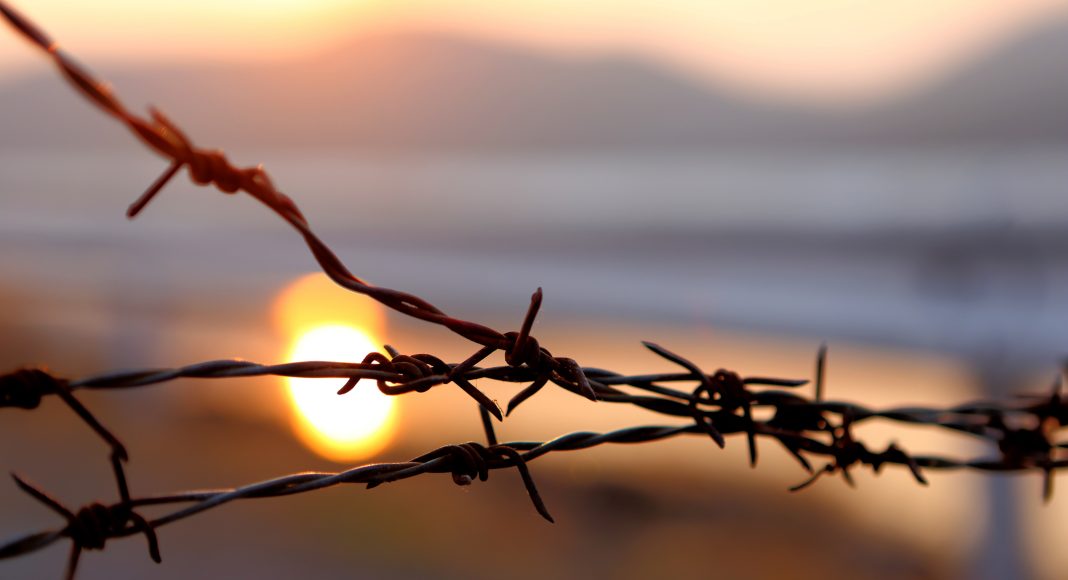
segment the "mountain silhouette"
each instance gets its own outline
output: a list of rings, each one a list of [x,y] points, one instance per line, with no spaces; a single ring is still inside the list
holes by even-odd
[[[122,69],[102,72],[132,109],[144,103],[157,104],[201,143],[286,148],[364,148],[372,150],[483,149],[737,147],[797,144],[830,146],[875,143],[988,142],[1067,142],[1068,133],[1068,20],[1051,22],[992,51],[912,95],[887,104],[839,112],[751,100],[722,87],[701,83],[648,61],[630,57],[563,58],[511,46],[438,35],[402,34],[363,37],[313,58],[268,65],[229,65]],[[0,147],[108,147],[131,141],[113,121],[87,111],[89,106],[49,71],[0,86],[0,107],[4,113]]]
[[[927,140],[942,141],[995,141],[1068,142],[1068,19],[1048,21],[955,70],[935,84],[878,110],[870,111],[869,120],[852,133],[874,138],[905,141]]]

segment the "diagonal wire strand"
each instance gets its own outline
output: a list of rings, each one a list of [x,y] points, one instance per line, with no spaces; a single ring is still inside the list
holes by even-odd
[[[404,355],[387,346],[389,356],[372,352],[359,363],[309,361],[269,365],[233,360],[214,360],[181,367],[122,371],[65,381],[41,369],[22,369],[0,377],[0,407],[35,409],[44,397],[57,396],[107,444],[120,500],[111,504],[94,503],[72,511],[21,476],[14,476],[18,487],[68,522],[59,530],[30,534],[0,545],[0,559],[34,552],[65,538],[72,542],[66,575],[73,578],[82,550],[104,548],[106,540],[144,534],[152,559],[160,561],[155,529],[240,499],[275,497],[305,493],[344,483],[361,483],[370,487],[431,473],[449,473],[459,486],[486,480],[492,470],[517,469],[536,511],[549,522],[553,520],[534,483],[527,463],[549,453],[587,449],[598,445],[650,443],[685,435],[709,436],[722,448],[729,437],[745,436],[751,464],[757,464],[757,440],[778,442],[810,476],[793,489],[805,488],[824,476],[838,474],[851,483],[850,469],[864,465],[878,472],[884,465],[900,465],[925,485],[924,470],[1035,471],[1043,473],[1043,497],[1052,497],[1052,472],[1068,466],[1064,444],[1058,437],[1068,421],[1068,407],[1061,397],[1063,374],[1051,394],[1006,401],[979,401],[940,408],[910,406],[879,410],[848,402],[827,400],[824,395],[825,346],[817,356],[815,393],[812,399],[795,390],[807,381],[761,377],[742,377],[723,368],[709,374],[687,358],[652,342],[645,347],[686,372],[627,375],[580,365],[573,359],[555,356],[531,334],[544,297],[541,288],[534,292],[519,331],[501,332],[481,324],[448,315],[427,300],[405,292],[374,285],[356,276],[312,229],[294,201],[277,189],[263,167],[236,167],[221,151],[198,148],[174,122],[154,108],[145,117],[131,112],[110,89],[67,54],[42,29],[0,0],[0,14],[22,37],[47,55],[72,87],[108,115],[125,125],[144,145],[169,161],[168,167],[128,209],[129,218],[138,215],[183,168],[194,182],[227,193],[245,192],[270,209],[298,233],[321,268],[337,285],[372,298],[399,313],[445,328],[477,345],[476,351],[460,363],[447,364],[431,354]],[[347,379],[339,394],[343,396],[362,380],[373,380],[381,392],[393,396],[416,393],[452,384],[476,401],[487,442],[446,445],[406,462],[367,465],[336,473],[298,473],[230,489],[135,497],[130,494],[123,465],[128,456],[122,442],[75,397],[76,390],[126,390],[188,378],[223,379],[265,375]],[[604,433],[574,432],[548,441],[499,443],[492,419],[502,420],[550,383],[590,400],[635,406],[685,424],[637,426]],[[972,459],[910,454],[895,445],[875,452],[853,434],[855,424],[876,420],[926,426],[987,441],[994,453],[991,457]],[[522,386],[504,409],[473,384],[476,379]],[[151,520],[142,517],[137,508],[189,504]],[[503,354],[506,366],[478,366],[497,351]],[[771,412],[769,420],[755,419],[758,409]],[[813,469],[810,458],[827,462]]]

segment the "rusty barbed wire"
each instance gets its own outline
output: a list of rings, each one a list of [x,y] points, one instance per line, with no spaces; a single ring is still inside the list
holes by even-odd
[[[56,377],[42,369],[20,369],[0,377],[0,407],[14,407],[29,410],[37,408],[46,395],[56,395],[111,448],[109,458],[122,506],[129,503],[130,496],[124,464],[129,458],[125,447],[73,394],[69,382]],[[69,519],[71,530],[80,529],[78,522],[103,514],[96,506],[90,506],[74,515],[58,504],[47,504]],[[107,514],[112,521],[140,521],[139,516],[130,509],[124,510],[107,510]],[[74,570],[82,549],[76,541],[71,553],[69,569]],[[85,545],[94,547],[97,543],[91,540]],[[158,550],[152,550],[153,555],[158,559]],[[22,482],[16,477],[16,482],[22,487]],[[150,543],[156,544],[153,535]]]
[[[267,365],[231,360],[210,361],[182,367],[114,372],[69,381],[40,369],[21,369],[0,377],[0,407],[35,409],[45,397],[56,395],[109,446],[119,499],[113,504],[92,503],[74,512],[20,476],[15,476],[16,486],[67,520],[64,528],[27,535],[0,545],[0,559],[24,555],[65,539],[72,541],[66,577],[74,577],[82,550],[103,549],[108,540],[144,534],[153,561],[161,560],[155,529],[236,500],[296,495],[344,483],[363,483],[369,488],[429,473],[450,473],[455,484],[467,485],[497,469],[517,468],[536,511],[553,522],[526,464],[548,453],[584,449],[606,444],[649,443],[686,435],[706,436],[724,448],[727,436],[745,436],[750,464],[757,465],[759,439],[776,440],[810,476],[792,490],[805,488],[824,476],[838,473],[852,485],[851,468],[860,465],[879,472],[884,465],[903,465],[920,484],[926,484],[924,470],[1035,471],[1044,474],[1043,496],[1052,497],[1052,473],[1068,465],[1059,434],[1068,422],[1068,405],[1062,399],[1064,372],[1050,395],[1011,401],[980,401],[943,408],[905,407],[877,410],[853,403],[824,400],[825,348],[819,351],[812,399],[794,390],[809,381],[742,376],[724,369],[708,374],[687,358],[654,343],[643,343],[651,352],[681,367],[683,372],[630,375],[579,365],[574,359],[552,355],[531,333],[543,299],[540,287],[534,294],[518,331],[503,332],[449,315],[416,295],[371,284],[355,276],[315,233],[293,200],[276,188],[263,167],[235,167],[221,151],[198,148],[174,123],[155,108],[144,118],[127,109],[109,87],[89,74],[34,24],[0,0],[0,13],[18,32],[50,57],[61,73],[80,93],[133,132],[145,145],[171,162],[166,171],[128,208],[127,215],[134,218],[184,166],[195,184],[214,186],[224,193],[245,192],[269,208],[299,233],[320,267],[339,286],[370,297],[397,312],[446,328],[479,346],[474,355],[452,365],[431,354],[370,353],[359,363],[312,361]],[[220,379],[263,375],[347,379],[338,395],[344,395],[365,379],[375,381],[380,392],[393,396],[423,392],[452,383],[477,402],[487,444],[473,442],[443,446],[407,462],[367,465],[336,473],[298,473],[230,489],[132,497],[123,465],[128,458],[124,445],[72,394],[78,390],[112,390],[144,387],[185,378]],[[492,419],[500,421],[550,383],[591,400],[635,406],[665,417],[685,420],[685,424],[636,426],[605,433],[576,432],[543,442],[498,443]],[[942,429],[987,441],[996,452],[992,458],[962,459],[932,455],[911,455],[894,444],[875,452],[853,434],[854,425],[875,419]],[[495,400],[473,384],[476,378],[523,386],[502,410]],[[136,509],[189,504],[151,520]],[[505,366],[478,367],[497,351],[503,352]],[[771,410],[770,419],[756,419],[756,410]],[[826,459],[824,466],[813,469],[811,458]],[[679,383],[694,384],[691,390],[680,388]]]
[[[30,534],[0,546],[0,559],[25,555],[68,537],[72,542],[67,578],[72,578],[82,549],[103,549],[107,540],[143,533],[148,538],[151,557],[159,560],[154,528],[239,499],[292,495],[343,483],[365,483],[370,487],[426,473],[451,473],[456,484],[467,485],[477,477],[484,482],[490,470],[516,466],[538,513],[552,522],[525,463],[551,452],[583,449],[608,443],[647,443],[684,435],[708,435],[718,443],[732,435],[745,435],[750,445],[750,462],[756,464],[756,438],[770,438],[779,442],[811,476],[790,490],[802,490],[824,475],[838,473],[852,486],[851,467],[860,464],[879,472],[885,464],[905,466],[919,483],[927,484],[922,470],[970,469],[993,472],[1038,470],[1044,474],[1044,498],[1052,497],[1052,471],[1068,467],[1067,446],[1054,437],[1068,421],[1068,404],[1060,397],[1066,374],[1062,374],[1050,395],[999,402],[979,401],[941,408],[904,407],[876,410],[852,403],[823,400],[826,348],[817,353],[813,399],[794,391],[808,380],[744,377],[722,369],[709,374],[684,357],[656,344],[644,343],[651,352],[683,367],[688,372],[624,375],[597,368],[582,369],[604,402],[634,405],[664,416],[690,419],[691,424],[630,427],[607,433],[575,432],[547,442],[514,442],[499,445],[487,406],[477,397],[488,447],[475,443],[445,446],[407,462],[364,466],[338,473],[291,475],[227,490],[189,492],[132,498],[123,490],[118,503],[106,506],[95,502],[75,513],[16,475],[19,487],[67,519],[66,528]],[[465,381],[485,379],[511,384],[536,383],[541,379],[533,369],[507,366],[487,367],[443,363],[431,354],[404,355],[388,346],[389,357],[373,352],[361,363],[310,361],[268,365],[236,360],[217,360],[176,368],[133,370],[66,380],[41,370],[19,370],[0,378],[0,400],[13,407],[20,400],[5,393],[16,392],[35,399],[79,390],[120,390],[150,386],[183,378],[220,379],[269,375],[274,376],[348,379],[340,392],[349,392],[360,379],[375,380],[380,391],[391,396],[422,392],[454,382],[459,368]],[[882,452],[872,451],[852,434],[853,425],[875,419],[939,428],[983,439],[999,452],[997,457],[965,460],[931,455],[912,456],[893,443]],[[150,521],[135,512],[135,508],[189,502],[194,504]],[[763,422],[753,418],[752,408],[772,408],[772,417]],[[827,464],[815,471],[805,455],[828,458]],[[678,383],[697,383],[691,392],[677,388]],[[62,391],[48,387],[55,384],[66,385]],[[528,384],[512,401],[531,389]]]
[[[476,364],[496,350],[505,351],[508,364],[515,366],[525,365],[539,370],[542,374],[573,382],[587,398],[594,400],[595,396],[576,362],[569,358],[552,356],[529,332],[541,300],[539,289],[520,331],[502,333],[478,323],[449,316],[428,301],[409,293],[373,285],[354,275],[325,243],[312,231],[308,222],[292,199],[277,189],[262,166],[242,168],[232,165],[222,151],[197,148],[180,129],[159,110],[150,107],[149,118],[140,117],[128,110],[107,85],[92,76],[69,56],[40,28],[1,1],[0,12],[14,28],[35,46],[49,55],[60,72],[79,92],[109,115],[121,122],[149,148],[171,161],[170,167],[128,208],[127,215],[132,218],[141,212],[182,167],[187,167],[192,181],[199,185],[212,185],[224,193],[245,192],[269,208],[299,233],[323,271],[337,284],[351,291],[365,295],[402,314],[444,327],[483,347],[470,357],[471,365]]]
[[[851,454],[863,453],[860,442],[852,436],[851,426],[875,419],[921,426],[929,426],[985,440],[1001,451],[1001,460],[971,464],[947,458],[926,457],[929,466],[953,466],[1005,471],[1040,467],[1057,449],[1068,448],[1068,443],[1057,443],[1054,436],[1068,421],[1068,401],[1063,400],[1062,391],[1068,368],[1059,377],[1048,396],[1028,395],[1005,401],[982,400],[945,407],[903,406],[877,410],[855,403],[824,399],[825,347],[817,353],[813,398],[807,398],[794,389],[809,384],[808,380],[742,376],[721,368],[711,375],[689,360],[656,344],[644,343],[652,352],[685,368],[689,372],[625,375],[593,367],[582,369],[604,402],[636,406],[666,417],[693,419],[695,428],[720,444],[725,435],[744,433],[750,446],[750,462],[756,464],[756,436],[770,436],[779,440],[806,470],[813,471],[801,451],[835,457],[839,469],[857,461],[847,461]],[[5,401],[4,389],[23,390],[17,379],[29,376],[47,376],[47,381],[36,379],[32,384],[64,383],[68,390],[119,390],[149,386],[184,378],[215,379],[262,376],[348,379],[338,394],[350,392],[361,379],[374,380],[382,393],[391,396],[427,391],[459,380],[469,383],[481,379],[513,384],[536,383],[541,380],[533,369],[506,366],[483,367],[447,364],[430,354],[403,355],[387,345],[390,358],[377,352],[368,355],[363,363],[308,361],[269,365],[239,360],[214,360],[176,368],[129,370],[66,380],[39,369],[29,372],[24,369],[0,377],[0,402]],[[492,413],[485,401],[497,409],[495,401],[480,391],[473,397],[483,411]],[[754,419],[752,409],[773,409],[772,417],[765,421]],[[694,381],[698,385],[689,392],[665,385]],[[518,406],[513,404],[530,388],[529,384],[511,399],[509,414]],[[495,438],[491,422],[485,425],[487,440]],[[813,438],[820,435],[831,438],[829,446]],[[643,392],[635,395],[621,388]],[[43,391],[40,396],[61,392]],[[828,415],[838,417],[837,426]]]
[[[852,485],[849,469],[859,463],[878,473],[888,463],[907,467],[919,483],[927,484],[922,470],[970,469],[997,472],[1039,469],[1045,473],[1045,497],[1052,492],[1050,473],[1068,466],[1068,458],[1053,453],[1068,446],[1050,439],[1053,431],[1062,427],[1068,409],[1061,400],[1063,374],[1050,396],[1034,402],[977,402],[945,408],[900,408],[878,411],[847,403],[810,400],[790,391],[750,392],[744,379],[737,379],[741,392],[748,393],[753,406],[772,406],[776,414],[767,421],[755,421],[750,414],[736,414],[733,402],[721,403],[723,390],[715,388],[708,398],[708,386],[735,380],[728,371],[626,376],[588,368],[594,382],[621,385],[655,392],[660,396],[605,398],[618,403],[657,400],[664,406],[643,406],[663,414],[685,416],[694,405],[702,415],[686,425],[649,425],[625,428],[605,433],[575,432],[549,441],[497,443],[492,423],[484,422],[488,446],[474,442],[444,446],[406,462],[365,465],[337,473],[303,473],[288,475],[235,488],[123,499],[114,505],[90,504],[75,513],[16,474],[18,487],[69,520],[63,529],[28,534],[0,546],[0,559],[25,555],[68,537],[72,543],[67,577],[72,578],[82,549],[103,549],[107,540],[145,534],[152,558],[160,561],[154,529],[237,500],[295,495],[346,483],[363,483],[368,488],[428,473],[450,473],[456,485],[470,485],[476,478],[485,482],[491,470],[516,467],[537,513],[552,523],[552,519],[525,464],[552,452],[579,450],[606,444],[648,443],[681,436],[710,434],[707,426],[714,423],[719,436],[771,437],[781,442],[813,476],[791,490],[801,490],[823,475],[838,472]],[[406,378],[396,372],[354,367],[353,363],[307,362],[268,366],[240,361],[215,361],[183,368],[113,373],[70,382],[87,388],[120,389],[168,381],[179,377],[218,378],[259,375],[370,378],[388,382],[383,377]],[[927,455],[912,456],[892,443],[882,452],[871,451],[851,434],[852,425],[872,418],[935,426],[974,435],[996,443],[1000,458],[964,460]],[[149,521],[132,510],[136,508],[184,503],[193,504]],[[471,368],[466,371],[483,379],[502,371],[497,380],[522,383],[524,378],[510,375],[511,366],[486,369]],[[1007,417],[1038,419],[1035,428],[1007,428]],[[689,394],[654,383],[692,381],[699,385]],[[830,458],[825,467],[814,472],[802,453]],[[826,352],[821,349],[817,365],[816,393],[823,394],[822,373]],[[653,351],[688,367],[691,362],[658,346]],[[836,426],[828,414],[840,416]],[[831,437],[829,443],[816,438],[822,435]],[[779,381],[792,387],[799,381]]]

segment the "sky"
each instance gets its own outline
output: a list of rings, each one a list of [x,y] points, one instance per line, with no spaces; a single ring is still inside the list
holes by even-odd
[[[837,102],[882,100],[913,89],[1023,31],[1055,16],[1068,17],[1067,0],[508,0],[190,0],[175,4],[139,0],[99,0],[92,2],[61,0],[24,0],[13,4],[40,24],[84,62],[100,65],[120,62],[221,60],[228,61],[301,58],[361,34],[406,30],[430,30],[505,41],[559,52],[584,54],[622,53],[654,60],[678,70],[743,91],[790,100]],[[40,66],[39,57],[8,35],[0,35],[0,81]]]

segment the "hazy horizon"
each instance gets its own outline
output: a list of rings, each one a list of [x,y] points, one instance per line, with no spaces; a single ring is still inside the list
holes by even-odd
[[[435,34],[509,45],[567,59],[638,58],[703,84],[719,86],[754,99],[840,106],[886,101],[909,94],[1054,21],[1068,18],[1068,0],[1038,0],[1027,2],[891,2],[855,4],[830,0],[798,6],[784,2],[696,4],[687,0],[651,6],[637,0],[613,3],[591,2],[578,9],[546,1],[509,3],[507,10],[478,0],[461,0],[431,8],[419,0],[392,3],[328,0],[300,3],[278,0],[268,5],[234,2],[219,6],[190,2],[172,8],[126,1],[94,3],[90,9],[40,1],[31,6],[15,6],[41,22],[75,54],[94,69],[125,67],[132,64],[273,62],[307,58],[368,35],[397,34]],[[40,59],[10,34],[0,36],[0,84],[40,69]]]
[[[550,54],[511,43],[437,34],[366,33],[318,54],[268,64],[251,62],[152,66],[142,63],[95,67],[133,111],[155,104],[206,144],[222,144],[235,151],[268,147],[304,150],[359,150],[372,155],[396,151],[482,152],[527,151],[631,151],[655,155],[711,149],[732,154],[758,149],[807,151],[815,147],[849,152],[858,147],[951,145],[995,151],[1011,143],[1018,147],[1066,142],[1068,131],[1062,103],[1068,101],[1068,78],[1057,74],[1068,51],[1068,17],[1049,21],[1019,37],[992,48],[932,82],[894,100],[846,107],[759,99],[728,86],[697,82],[693,77],[639,55],[577,58]],[[77,102],[46,63],[32,74],[0,84],[0,105],[23,112],[5,123],[0,148],[68,148],[129,146],[125,133]]]
[[[948,405],[1015,392],[1045,392],[1068,346],[1068,74],[1068,1],[644,0],[266,0],[72,3],[19,0],[19,5],[138,114],[157,104],[199,148],[223,147],[237,166],[261,165],[343,263],[364,281],[424,297],[450,315],[505,331],[518,328],[536,287],[544,290],[536,344],[584,365],[630,375],[679,369],[638,342],[650,339],[708,369],[727,368],[744,376],[811,377],[821,341],[831,352],[818,436],[852,462],[848,400],[870,407]],[[161,533],[166,563],[151,565],[141,539],[109,542],[106,553],[84,556],[79,578],[227,576],[273,577],[496,577],[506,568],[528,578],[706,577],[711,567],[728,577],[811,576],[953,578],[1065,578],[1068,556],[1052,548],[1068,505],[1062,497],[1036,515],[1040,479],[945,473],[921,489],[904,468],[873,478],[865,468],[854,492],[827,478],[797,496],[785,491],[808,476],[779,445],[761,444],[760,470],[750,469],[743,444],[721,452],[699,431],[686,441],[555,454],[534,465],[540,490],[561,523],[549,528],[530,509],[515,471],[457,493],[447,478],[235,505]],[[59,378],[235,357],[252,361],[359,360],[382,343],[455,363],[480,347],[336,286],[322,273],[299,235],[253,199],[191,184],[186,166],[134,222],[124,211],[169,164],[80,94],[34,48],[0,25],[0,359],[8,370],[43,364]],[[186,380],[135,391],[79,392],[79,398],[130,447],[130,489],[134,496],[237,485],[293,471],[405,459],[440,445],[480,437],[475,406],[454,384],[397,398],[395,415],[376,413],[353,396],[379,392],[366,380],[342,400],[326,378],[314,400],[297,381],[248,377],[223,381]],[[101,443],[56,399],[29,413],[4,413],[0,466],[31,477],[65,504],[115,496]],[[1005,467],[1046,467],[1041,446],[1017,460],[1016,434],[1045,433],[1044,404],[1025,416],[977,409],[966,426],[938,412],[943,427],[965,429],[949,438],[928,427],[863,425],[857,433],[873,452],[892,442],[909,453],[967,460],[996,455]],[[590,404],[563,389],[547,388],[499,426],[500,441],[530,441],[648,423],[689,425],[690,416],[653,416],[659,405]],[[60,521],[9,484],[0,488],[0,535],[9,537]],[[0,576],[50,577],[63,563],[58,547],[39,556],[0,561]],[[518,391],[483,377],[477,387],[502,403]],[[707,383],[677,383],[696,405]],[[754,397],[759,422],[772,413]],[[743,412],[712,396],[725,413]],[[974,429],[989,445],[966,440]]]

